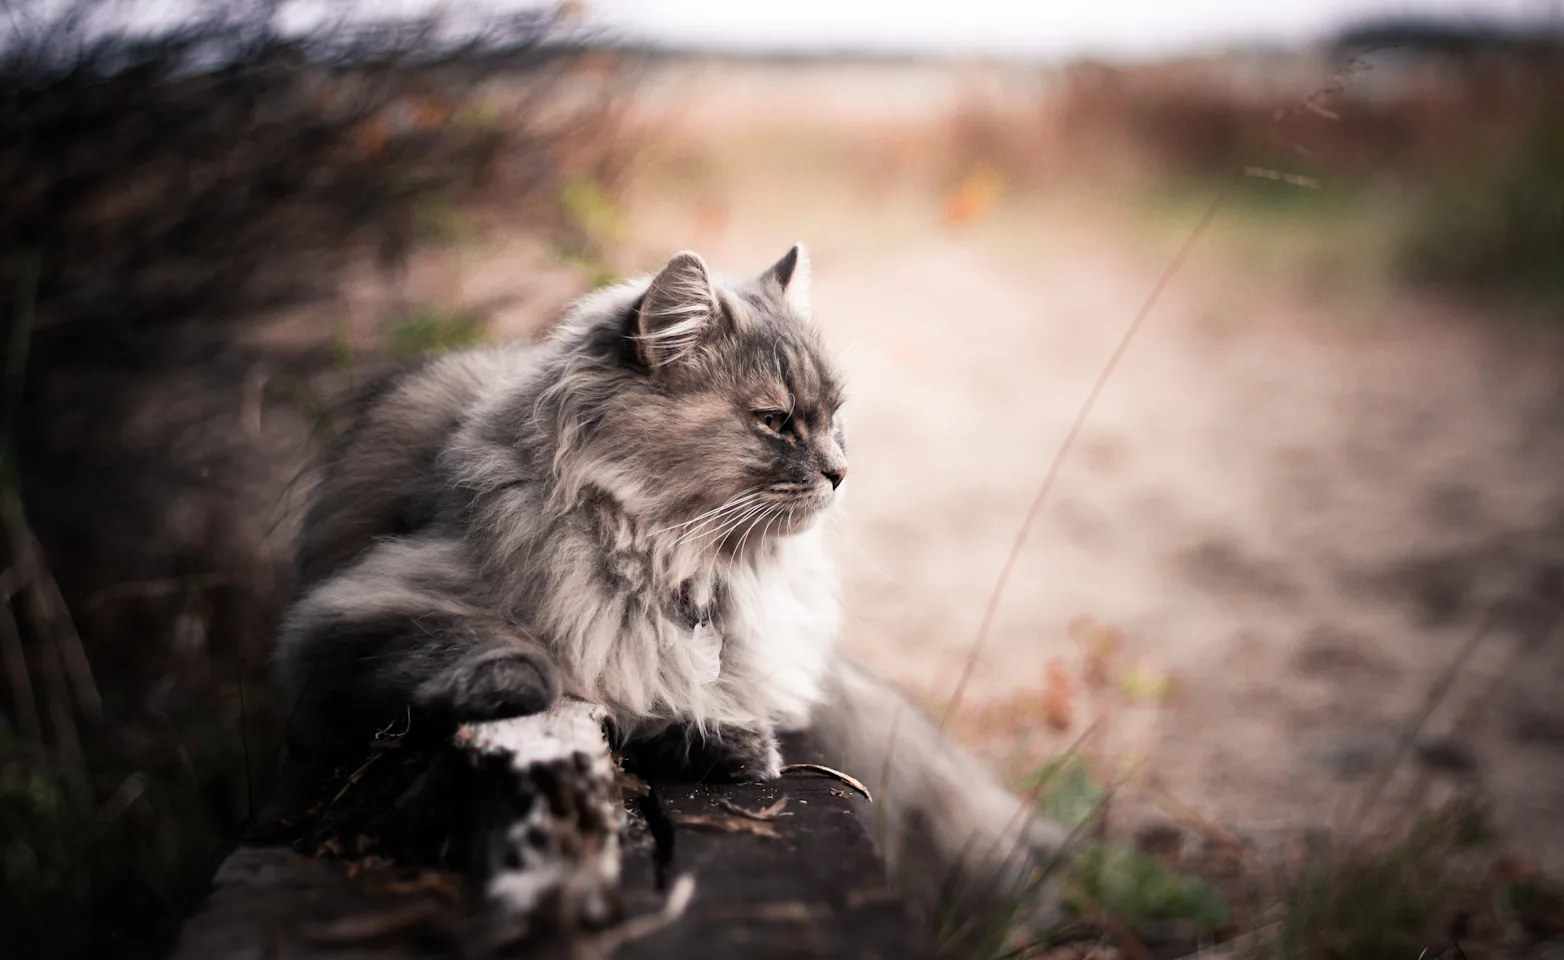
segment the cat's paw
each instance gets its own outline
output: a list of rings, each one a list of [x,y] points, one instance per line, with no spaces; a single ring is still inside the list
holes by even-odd
[[[719,727],[703,735],[690,725],[674,724],[652,734],[632,738],[624,745],[624,756],[632,772],[651,777],[672,776],[700,781],[743,782],[770,780],[779,776],[782,764],[780,747],[774,732],[768,728]]]
[[[418,687],[414,693],[414,703],[422,710],[451,719],[458,723],[491,720],[539,713],[549,708],[560,697],[561,685],[557,670],[547,656],[540,651],[505,647],[488,650],[459,660]]]
[[[771,729],[755,730],[739,728],[720,728],[703,744],[701,760],[709,766],[704,778],[732,782],[748,782],[772,780],[780,776],[782,761],[779,742]]]

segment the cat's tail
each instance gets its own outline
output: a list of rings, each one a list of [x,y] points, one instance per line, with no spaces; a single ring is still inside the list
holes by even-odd
[[[946,737],[928,715],[888,683],[843,658],[836,659],[812,718],[811,735],[825,760],[862,781],[873,793],[873,802],[859,801],[859,812],[880,847],[893,881],[915,904],[933,913],[946,935],[966,943],[992,936],[996,927],[1024,926],[1033,929],[1054,919],[1056,904],[1049,878],[1057,873],[1066,848],[1067,832],[1004,788],[989,769]]]

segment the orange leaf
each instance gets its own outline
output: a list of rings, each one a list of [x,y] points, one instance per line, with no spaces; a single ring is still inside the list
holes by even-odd
[[[1002,180],[992,171],[980,169],[972,172],[947,196],[943,212],[946,223],[955,226],[968,225],[986,217],[998,201],[1003,188]]]
[[[1046,674],[1042,702],[1044,722],[1052,729],[1061,732],[1068,731],[1073,725],[1074,720],[1072,683],[1063,662],[1056,659],[1049,663]]]

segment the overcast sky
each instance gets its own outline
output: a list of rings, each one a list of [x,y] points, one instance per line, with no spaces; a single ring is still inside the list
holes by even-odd
[[[1383,15],[1413,13],[1480,21],[1559,21],[1564,11],[1558,0],[1206,0],[586,0],[587,19],[628,36],[680,45],[751,51],[804,51],[839,48],[1034,57],[1087,55],[1142,56],[1256,41],[1291,43],[1313,39],[1347,22]]]
[[[755,52],[869,51],[1032,58],[1157,56],[1254,42],[1292,44],[1313,40],[1345,24],[1388,15],[1430,15],[1453,21],[1551,24],[1564,27],[1564,0],[576,0],[586,22],[620,38],[683,47]],[[459,15],[553,6],[558,0],[284,0],[285,23],[302,28],[353,9],[360,16],[406,16],[442,9]],[[204,0],[115,0],[131,22],[151,26],[176,21],[201,8]],[[61,6],[70,0],[41,0]]]

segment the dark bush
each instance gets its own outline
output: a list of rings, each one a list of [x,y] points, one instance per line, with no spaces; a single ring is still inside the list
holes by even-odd
[[[1564,103],[1553,102],[1541,107],[1517,146],[1462,174],[1426,188],[1417,202],[1407,232],[1404,261],[1410,276],[1420,281],[1486,293],[1555,300],[1564,295]]]
[[[265,665],[274,618],[289,589],[284,508],[317,411],[295,398],[335,366],[330,329],[280,342],[251,335],[280,309],[330,299],[347,264],[368,259],[391,271],[428,228],[428,212],[475,203],[545,220],[557,191],[561,149],[581,124],[567,117],[532,124],[528,106],[556,86],[575,50],[550,12],[463,26],[435,19],[390,23],[355,16],[302,35],[283,31],[283,5],[265,0],[219,0],[195,6],[195,20],[135,33],[112,25],[122,6],[102,0],[9,2],[13,32],[0,48],[0,368],[7,372],[0,463],[0,952],[8,958],[161,955],[224,850],[240,833],[276,759],[283,710],[268,702]],[[480,81],[500,76],[519,95],[501,112],[473,108]],[[266,432],[242,429],[252,399],[271,395]]]

